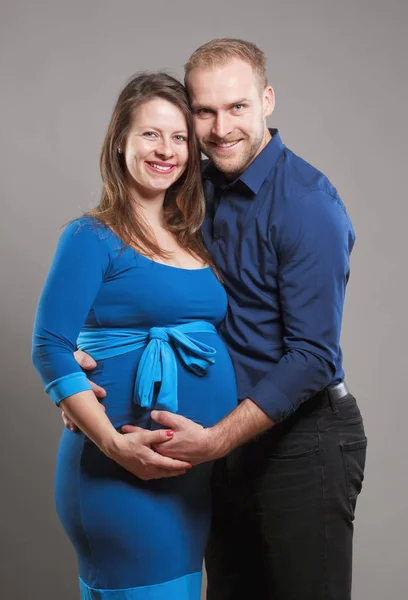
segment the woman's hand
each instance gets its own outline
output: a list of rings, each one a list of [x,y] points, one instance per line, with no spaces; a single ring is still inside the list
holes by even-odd
[[[102,440],[95,440],[97,444],[106,455],[134,475],[143,480],[173,477],[185,474],[187,469],[191,468],[191,463],[163,456],[154,450],[152,446],[170,441],[175,433],[171,430],[161,430],[152,431],[143,429],[139,427],[132,427],[132,433],[121,434],[111,431],[109,435]],[[76,362],[85,370],[93,370],[97,365],[91,356],[82,351],[76,351],[74,355]],[[90,381],[94,395],[99,401],[98,408],[105,412],[105,407],[100,402],[106,395],[106,390]],[[74,432],[78,431],[78,427],[62,407],[62,417],[65,427]]]
[[[130,434],[119,433],[113,426],[92,390],[87,390],[72,395],[62,400],[60,406],[68,418],[106,455],[134,475],[144,480],[175,476],[183,474],[191,467],[189,462],[163,456],[153,450],[152,445],[161,444],[172,439],[174,432],[169,429],[161,429],[153,431],[137,428]]]
[[[113,460],[140,479],[145,480],[173,477],[185,474],[187,469],[191,468],[191,464],[187,462],[174,459],[164,456],[154,451],[152,446],[156,444],[162,444],[172,439],[174,432],[169,430],[162,429],[154,431],[146,430],[139,427],[132,427],[132,433],[122,434],[118,434],[109,448],[105,449],[105,453]]]

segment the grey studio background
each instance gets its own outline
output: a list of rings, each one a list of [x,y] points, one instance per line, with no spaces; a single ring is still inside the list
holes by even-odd
[[[1,343],[2,416],[1,421],[1,592],[1,600],[70,600],[78,598],[76,560],[53,509],[53,477],[55,456],[62,425],[59,412],[45,395],[30,360],[31,329],[37,301],[62,225],[98,201],[100,184],[97,158],[116,96],[126,79],[137,70],[166,68],[181,77],[183,63],[194,49],[212,37],[238,36],[255,42],[268,54],[270,82],[276,90],[277,106],[269,124],[279,127],[284,143],[326,173],[338,189],[353,220],[357,235],[345,312],[342,342],[348,383],[360,402],[369,441],[366,481],[356,510],[354,600],[404,599],[408,596],[406,425],[407,421],[407,280],[406,223],[408,215],[404,182],[406,176],[408,16],[407,0],[318,0],[193,2],[184,0],[146,2],[94,0],[48,1],[2,0],[0,7],[1,105]]]

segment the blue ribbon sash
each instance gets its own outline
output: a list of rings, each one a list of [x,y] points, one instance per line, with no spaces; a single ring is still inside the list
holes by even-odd
[[[91,355],[96,361],[116,356],[144,348],[138,367],[135,384],[134,401],[142,407],[153,408],[155,383],[160,383],[160,388],[154,408],[170,411],[176,413],[178,409],[177,386],[177,356],[185,367],[197,376],[201,377],[205,375],[208,369],[215,361],[216,350],[210,346],[191,338],[188,333],[212,333],[217,334],[217,330],[211,323],[204,321],[197,321],[180,325],[176,327],[154,327],[147,331],[127,329],[103,329],[83,331],[79,335],[77,342],[77,347]]]

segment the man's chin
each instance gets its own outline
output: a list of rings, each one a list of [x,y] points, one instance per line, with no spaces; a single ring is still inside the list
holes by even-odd
[[[223,172],[227,177],[231,175],[231,177],[243,172],[245,169],[245,161],[232,161],[227,159],[223,160],[217,156],[211,157],[210,155],[210,159],[219,171]]]

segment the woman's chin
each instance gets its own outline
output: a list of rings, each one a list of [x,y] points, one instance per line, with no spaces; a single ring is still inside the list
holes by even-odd
[[[160,194],[164,194],[174,182],[174,178],[171,182],[169,181],[156,181],[148,180],[150,181],[137,182],[133,181],[132,187],[137,195],[145,196],[148,197]]]

